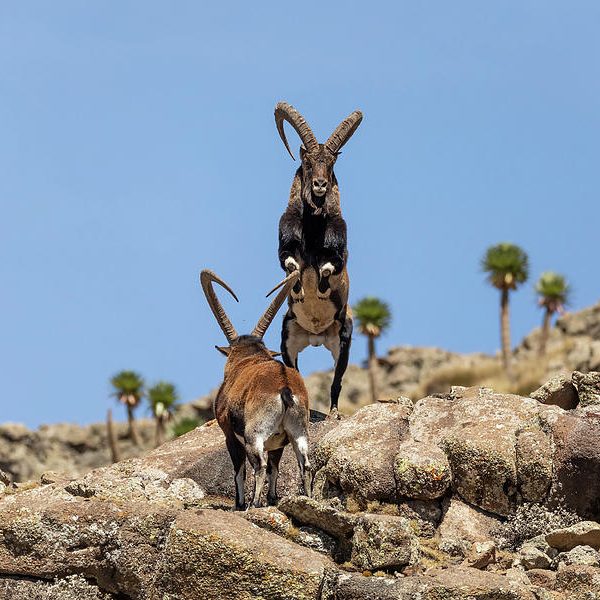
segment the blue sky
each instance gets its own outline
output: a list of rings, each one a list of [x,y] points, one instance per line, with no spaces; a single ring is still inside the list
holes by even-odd
[[[274,130],[273,107],[282,98],[297,106],[322,141],[349,112],[360,107],[365,118],[335,167],[349,231],[351,299],[371,293],[389,301],[395,314],[392,330],[378,343],[381,351],[398,344],[435,345],[453,350],[495,352],[499,346],[498,294],[486,284],[477,264],[487,245],[506,240],[521,244],[530,255],[532,278],[549,269],[565,272],[573,284],[575,310],[599,300],[598,260],[600,113],[600,5],[596,2],[445,2],[163,3],[146,2],[51,2],[3,3],[0,9],[0,372],[1,379],[0,421],[21,421],[31,426],[57,421],[90,422],[103,419],[110,400],[108,378],[121,367],[140,370],[150,382],[163,378],[177,383],[184,401],[205,393],[220,382],[223,361],[212,345],[224,342],[198,286],[198,272],[211,266],[236,289],[241,303],[225,303],[239,331],[250,330],[265,305],[264,294],[281,275],[277,260],[277,222],[285,206],[295,167]],[[511,298],[514,343],[540,321],[531,282]],[[299,359],[303,372],[330,367],[330,357],[324,349],[309,349]],[[358,363],[365,355],[365,341],[356,335],[350,360]],[[270,346],[278,348],[280,316],[267,335]]]

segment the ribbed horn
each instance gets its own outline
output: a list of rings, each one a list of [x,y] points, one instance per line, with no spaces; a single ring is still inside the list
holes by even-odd
[[[237,302],[239,302],[238,298],[229,286],[211,270],[205,269],[200,273],[200,282],[210,308],[227,339],[230,343],[238,337],[237,333],[221,304],[213,288],[212,282],[216,282],[230,293]]]
[[[362,112],[357,110],[352,113],[338,125],[325,144],[325,146],[332,154],[336,154],[350,138],[354,133],[360,124],[363,117]]]
[[[314,152],[318,150],[319,145],[310,127],[300,113],[292,106],[285,102],[279,102],[274,109],[275,120],[278,132],[290,156],[295,160],[294,156],[290,149],[284,130],[284,121],[288,121],[298,134],[304,146],[308,152]]]
[[[288,295],[291,289],[296,282],[300,274],[299,270],[295,270],[273,288],[267,295],[267,297],[280,288],[282,288],[261,317],[258,322],[251,335],[262,338]]]

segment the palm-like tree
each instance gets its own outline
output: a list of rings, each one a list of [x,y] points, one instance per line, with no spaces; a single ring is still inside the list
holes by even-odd
[[[509,377],[511,376],[510,359],[511,346],[510,339],[509,298],[509,291],[514,290],[528,279],[529,271],[529,263],[527,253],[518,246],[510,243],[504,242],[488,248],[481,261],[482,270],[488,274],[488,281],[501,292],[501,332],[502,352],[504,367]]]
[[[540,277],[535,287],[537,293],[539,297],[538,302],[541,307],[545,308],[541,333],[539,351],[540,356],[544,355],[549,334],[550,324],[553,315],[557,312],[561,313],[564,312],[564,307],[569,301],[569,297],[571,289],[566,279],[563,275],[553,272],[544,272]]]
[[[368,338],[368,367],[372,400],[373,402],[377,402],[376,365],[377,361],[375,349],[375,339],[381,335],[389,326],[391,322],[391,312],[388,304],[375,297],[365,297],[356,304],[353,308],[354,315],[358,322],[359,330]]]
[[[156,422],[156,445],[157,447],[164,442],[165,436],[166,424],[172,416],[173,411],[178,399],[178,394],[174,385],[168,382],[160,381],[148,390],[148,398],[152,412]]]
[[[111,383],[115,391],[113,394],[118,400],[126,406],[127,412],[129,433],[128,434],[130,438],[135,445],[139,445],[139,437],[134,416],[134,409],[139,405],[140,401],[144,394],[144,380],[136,371],[124,370],[111,377]]]

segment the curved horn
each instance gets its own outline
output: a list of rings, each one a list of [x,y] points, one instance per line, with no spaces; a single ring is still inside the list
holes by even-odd
[[[285,102],[279,102],[274,109],[275,120],[278,132],[290,156],[295,160],[294,156],[290,149],[284,130],[284,121],[288,121],[296,131],[308,152],[313,152],[318,150],[319,145],[312,131],[306,121],[298,111],[292,106]]]
[[[212,282],[216,282],[229,292],[238,303],[238,298],[228,285],[213,272],[206,269],[200,273],[200,282],[209,306],[222,330],[230,343],[238,337],[237,333],[224,310],[213,288]]]
[[[324,145],[332,154],[336,154],[352,136],[360,124],[363,117],[362,112],[357,110],[352,113],[340,123],[328,139]]]
[[[261,338],[263,337],[272,321],[301,273],[296,269],[272,289],[267,295],[267,297],[279,288],[282,288],[261,317],[258,322],[251,335]]]

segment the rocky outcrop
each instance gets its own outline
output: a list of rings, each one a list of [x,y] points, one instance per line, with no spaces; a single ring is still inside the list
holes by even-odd
[[[232,513],[233,473],[221,430],[213,421],[146,454],[74,478],[45,475],[42,482],[5,486],[0,497],[0,592],[14,599],[55,598],[60,590],[84,600],[133,599],[355,599],[381,598],[470,600],[474,598],[580,600],[600,591],[599,526],[598,496],[569,479],[569,467],[592,486],[598,472],[592,432],[600,430],[592,406],[567,411],[535,400],[482,388],[454,387],[448,394],[426,397],[414,403],[406,399],[369,405],[349,417],[336,419],[313,413],[310,428],[310,452],[315,471],[315,498],[298,497],[298,469],[292,452],[287,448],[281,465],[279,506]],[[558,502],[579,512],[566,519],[546,517]],[[514,527],[511,539],[498,533]],[[547,520],[536,524],[536,514]]]
[[[575,409],[579,401],[577,390],[568,374],[561,373],[551,379],[539,388],[530,394],[530,397],[544,404],[549,404],[556,405],[566,410]]]

